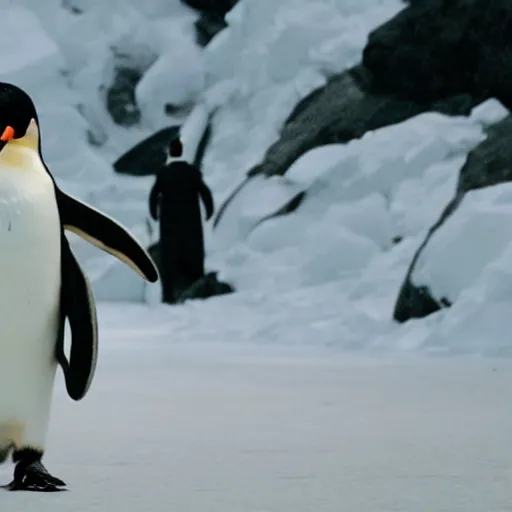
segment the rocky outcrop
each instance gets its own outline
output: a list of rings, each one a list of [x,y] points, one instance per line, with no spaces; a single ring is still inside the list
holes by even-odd
[[[372,77],[363,66],[357,66],[329,80],[326,86],[314,92],[299,103],[286,122],[279,140],[269,148],[262,163],[250,170],[248,174],[283,175],[293,162],[306,152],[321,145],[346,142],[363,136],[366,132],[400,122],[426,111],[437,111],[450,115],[468,115],[473,105],[473,99],[467,95],[461,95],[432,103],[422,103],[402,99],[392,95],[378,93],[372,91]]]
[[[191,7],[202,12],[210,12],[219,14],[223,16],[236,4],[238,0],[182,0],[182,2]]]
[[[206,12],[201,14],[197,21],[195,22],[196,34],[196,41],[200,46],[205,47],[217,33],[218,33],[228,26],[223,16],[210,12]]]
[[[303,154],[316,147],[333,143],[343,143],[363,136],[366,132],[401,122],[426,111],[436,111],[449,115],[468,115],[474,105],[473,97],[466,95],[459,95],[430,103],[421,103],[374,91],[372,84],[372,76],[362,65],[358,65],[330,79],[325,86],[313,92],[299,103],[287,119],[279,140],[270,147],[261,163],[248,171],[249,178],[261,174],[268,176],[285,174],[288,168]],[[218,225],[229,204],[241,188],[235,190],[219,209],[213,225]]]
[[[143,176],[155,174],[165,163],[165,150],[170,140],[179,132],[180,126],[171,126],[160,130],[138,143],[115,161],[113,165],[115,171],[121,174],[125,174],[137,176]]]
[[[460,172],[455,196],[445,209],[436,224],[430,229],[428,234],[416,253],[409,268],[394,308],[394,319],[400,322],[404,322],[412,318],[421,318],[451,304],[449,298],[434,299],[431,290],[424,286],[415,286],[412,277],[421,254],[428,246],[429,242],[434,235],[455,212],[460,205],[466,193],[470,191],[512,181],[512,146],[510,142],[512,135],[512,115],[487,129],[487,138],[469,153],[468,157]]]
[[[498,98],[508,108],[512,108],[512,59],[512,4],[507,0],[416,0],[390,20],[372,32],[363,53],[363,63],[373,74],[374,85],[378,90],[421,102],[429,102],[459,94],[469,94],[479,102],[492,97]]]
[[[456,209],[462,200],[463,194],[458,194],[447,206],[442,213],[439,219],[429,231],[425,239],[415,254],[409,268],[394,308],[393,318],[397,321],[402,323],[412,318],[421,318],[429,315],[437,311],[443,307],[448,307],[452,305],[445,297],[438,302],[433,298],[429,289],[425,286],[415,286],[412,281],[412,275],[422,251],[427,245],[430,239]]]
[[[463,194],[471,190],[494,185],[505,182],[512,181],[512,115],[502,121],[491,126],[486,131],[488,136],[476,149],[469,153],[467,160],[460,172],[457,188],[457,194]]]
[[[115,171],[121,174],[125,174],[137,176],[145,176],[155,174],[163,165],[165,161],[165,154],[166,148],[170,140],[180,132],[180,126],[175,125],[160,130],[138,143],[114,162],[113,167]],[[199,143],[193,164],[200,169],[205,151],[210,138],[211,128],[208,126]]]
[[[181,294],[176,303],[182,303],[188,300],[199,299],[206,299],[215,296],[232,293],[236,290],[229,284],[218,280],[217,272],[209,272],[202,278],[197,281],[193,284]]]
[[[106,89],[105,97],[106,107],[114,122],[119,125],[127,127],[135,125],[139,123],[141,118],[141,112],[137,105],[135,95],[135,87],[142,77],[142,73],[135,69],[127,67],[116,67],[114,70],[114,77],[112,82]]]

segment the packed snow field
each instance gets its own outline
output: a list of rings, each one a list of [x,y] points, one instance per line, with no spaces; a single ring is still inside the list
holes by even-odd
[[[509,399],[512,388],[511,361],[463,357],[443,359],[400,357],[362,358],[333,353],[330,348],[265,346],[195,342],[176,344],[158,328],[158,318],[164,314],[154,309],[152,319],[137,318],[141,306],[128,306],[124,311],[116,305],[102,305],[98,311],[103,333],[96,378],[86,400],[75,404],[66,396],[62,375],[59,371],[45,462],[49,470],[66,481],[69,491],[55,494],[23,493],[0,493],[1,509],[11,512],[111,512],[167,512],[171,510],[202,512],[374,512],[378,511],[429,512],[510,511],[510,479],[512,463],[509,446],[512,418]],[[12,465],[0,466],[0,481],[5,484],[11,477]]]

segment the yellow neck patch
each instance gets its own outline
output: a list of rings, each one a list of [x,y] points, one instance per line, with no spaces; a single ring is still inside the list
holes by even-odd
[[[13,139],[6,144],[0,152],[0,165],[12,168],[29,169],[37,167],[40,162],[39,151],[39,131],[34,119],[30,123],[25,136],[19,139]]]

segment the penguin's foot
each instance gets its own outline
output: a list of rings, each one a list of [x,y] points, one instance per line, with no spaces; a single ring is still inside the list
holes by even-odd
[[[62,487],[66,485],[62,480],[51,475],[44,466],[41,460],[42,452],[31,449],[25,449],[14,452],[13,459],[16,463],[13,482],[4,487],[12,491],[25,491],[50,492],[63,491]]]

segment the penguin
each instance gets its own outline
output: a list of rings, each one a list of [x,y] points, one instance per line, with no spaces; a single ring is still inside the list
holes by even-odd
[[[165,164],[159,171],[149,196],[149,208],[151,217],[155,220],[159,220],[160,228],[160,272],[163,302],[174,304],[188,287],[204,276],[204,260],[205,256],[201,213],[199,199],[203,202],[206,212],[206,220],[210,219],[214,212],[214,203],[211,191],[203,180],[199,169],[183,159],[183,144],[178,133],[168,144]]]
[[[0,82],[0,248],[0,327],[0,462],[5,462],[10,454],[15,465],[13,480],[3,487],[9,490],[50,491],[64,490],[65,482],[49,473],[42,461],[49,422],[55,374],[59,365],[62,369],[68,395],[75,401],[81,400],[89,389],[95,372],[98,342],[98,327],[94,299],[89,282],[72,251],[65,232],[73,232],[127,264],[146,280],[156,282],[159,277],[154,263],[148,254],[124,227],[106,215],[59,189],[42,156],[40,127],[35,105],[27,92],[12,84]],[[71,333],[69,358],[64,349],[64,328],[67,320]]]

